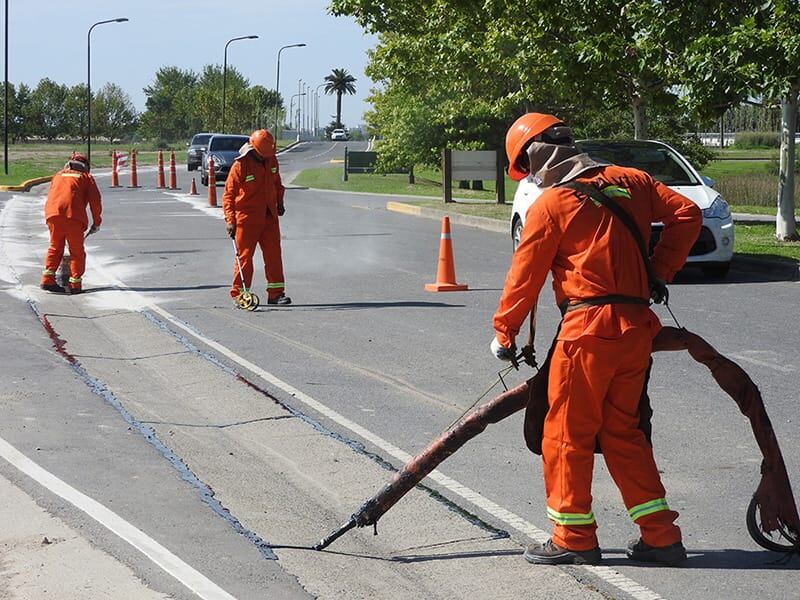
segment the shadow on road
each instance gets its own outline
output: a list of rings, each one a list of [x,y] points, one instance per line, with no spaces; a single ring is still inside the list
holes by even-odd
[[[209,285],[187,286],[173,286],[151,287],[129,287],[107,286],[92,288],[87,288],[83,290],[83,294],[90,293],[94,293],[108,291],[114,291],[155,292],[166,292],[183,291],[204,290],[230,288],[230,284],[207,284]]]
[[[687,548],[689,559],[678,568],[687,569],[744,570],[800,570],[800,555],[787,555],[761,550],[720,549],[708,550]],[[636,566],[644,568],[654,568],[652,564],[634,562],[627,558],[623,549],[608,549],[604,548],[602,565],[612,567],[629,566]]]
[[[357,310],[375,308],[462,308],[466,305],[460,304],[451,304],[440,302],[404,301],[396,301],[394,302],[361,302],[322,304],[294,304],[290,307],[277,307],[270,310],[278,310],[280,311],[302,309],[321,310]],[[261,308],[269,308],[262,304]]]

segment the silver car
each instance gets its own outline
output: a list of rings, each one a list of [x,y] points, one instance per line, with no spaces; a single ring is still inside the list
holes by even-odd
[[[690,252],[686,265],[700,267],[707,278],[724,278],[728,273],[733,255],[734,239],[734,226],[729,205],[713,187],[714,181],[700,175],[684,157],[672,147],[657,141],[626,141],[584,140],[577,142],[578,147],[595,159],[621,166],[640,169],[691,200],[702,210],[703,224],[699,235]],[[520,182],[513,201],[511,221],[511,232],[514,250],[519,243],[528,208],[542,192],[530,176]],[[664,225],[653,223],[650,244],[652,250],[659,237]]]

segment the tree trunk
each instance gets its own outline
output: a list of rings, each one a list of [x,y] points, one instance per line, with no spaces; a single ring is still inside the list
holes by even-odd
[[[341,114],[342,92],[338,90],[337,95],[336,118],[337,127],[342,127],[343,125],[341,121]]]
[[[777,200],[776,231],[776,237],[780,240],[798,240],[797,225],[795,218],[795,199],[794,195],[795,183],[795,136],[797,129],[798,89],[794,88],[781,100],[782,116],[780,154],[779,183]]]
[[[634,138],[638,140],[647,139],[648,135],[648,123],[646,111],[646,102],[640,97],[634,97],[632,104],[634,120]]]

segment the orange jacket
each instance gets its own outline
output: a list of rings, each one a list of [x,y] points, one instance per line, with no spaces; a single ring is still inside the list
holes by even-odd
[[[589,200],[581,201],[571,189],[553,187],[544,191],[528,210],[520,244],[514,255],[493,322],[499,343],[509,348],[535,303],[548,272],[552,271],[554,293],[558,304],[567,301],[614,294],[649,298],[649,284],[641,256],[633,237],[625,225],[607,209]],[[651,222],[662,222],[665,226],[650,259],[655,276],[669,282],[683,265],[699,233],[702,221],[701,210],[690,200],[636,169],[610,166],[590,171],[576,180],[602,187],[613,185],[626,188],[631,198],[614,198],[632,217],[645,241],[650,240]],[[659,320],[646,305],[608,304],[567,312],[561,325],[559,340],[571,340],[587,335],[617,340],[629,327],[649,326],[654,336],[660,328]]]
[[[45,205],[45,217],[46,221],[53,217],[60,216],[75,220],[81,223],[85,230],[88,226],[88,219],[86,209],[87,205],[90,207],[94,225],[99,226],[101,222],[102,205],[100,192],[93,177],[88,173],[70,169],[64,168],[53,176]]]
[[[268,219],[277,219],[277,209],[283,206],[284,188],[281,181],[277,158],[271,155],[262,164],[253,155],[255,151],[251,151],[243,157],[237,158],[232,166],[227,179],[223,196],[223,209],[225,221],[230,224],[257,223],[264,223]]]

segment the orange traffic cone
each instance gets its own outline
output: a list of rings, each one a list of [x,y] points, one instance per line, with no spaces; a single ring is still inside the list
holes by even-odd
[[[193,195],[195,196],[199,195],[196,186],[195,179],[193,176],[191,183],[191,185],[189,195]]]
[[[209,206],[213,207],[217,207],[216,186],[215,173],[215,169],[213,157],[210,156],[208,160],[208,200]]]
[[[131,149],[131,159],[130,182],[129,188],[139,188],[138,182],[137,169],[137,153],[136,149]]]
[[[176,174],[176,168],[175,155],[174,151],[170,151],[169,174],[169,189],[174,190],[178,189],[177,185]]]
[[[464,291],[468,289],[467,284],[460,284],[456,283],[449,217],[444,215],[442,223],[442,228],[440,240],[439,259],[437,272],[436,283],[425,285],[425,290],[433,292],[450,291]]]
[[[164,170],[163,151],[159,149],[158,153],[157,164],[157,188],[161,189],[165,188],[165,175]]]

